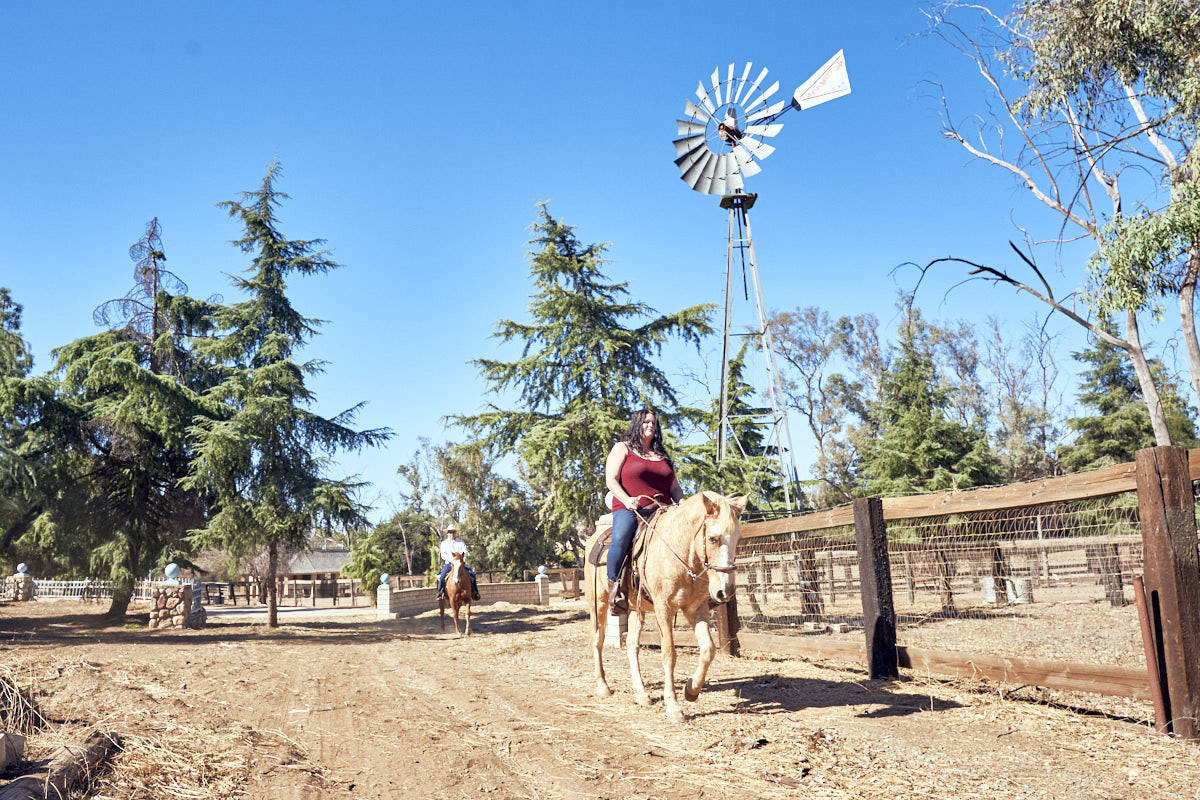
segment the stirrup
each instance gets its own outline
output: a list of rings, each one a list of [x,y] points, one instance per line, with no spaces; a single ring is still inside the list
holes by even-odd
[[[610,592],[609,597],[610,613],[615,616],[619,616],[628,613],[629,608],[628,603],[628,599],[622,589],[622,583],[618,581]]]

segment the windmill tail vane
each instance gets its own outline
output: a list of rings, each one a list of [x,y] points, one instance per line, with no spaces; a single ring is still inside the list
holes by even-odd
[[[765,141],[778,135],[783,126],[775,121],[790,109],[805,110],[851,92],[843,51],[839,51],[794,91],[790,104],[786,99],[773,99],[780,86],[779,80],[764,86],[768,70],[763,67],[752,81],[753,63],[746,63],[739,74],[730,63],[723,79],[719,67],[709,77],[709,85],[699,81],[695,95],[697,102],[685,100],[686,119],[677,119],[676,164],[685,183],[700,193],[721,195],[744,191],[743,179],[761,172],[760,163],[776,149]]]

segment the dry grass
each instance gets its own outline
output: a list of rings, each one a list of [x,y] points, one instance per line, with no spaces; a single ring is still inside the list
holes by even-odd
[[[17,710],[6,717],[22,724],[22,732],[34,734],[27,739],[27,762],[45,758],[61,746],[77,744],[96,729],[118,737],[120,745],[102,769],[92,776],[87,796],[100,799],[147,800],[170,797],[200,800],[246,797],[245,787],[252,772],[283,768],[308,772],[319,786],[328,770],[310,762],[304,747],[281,732],[258,730],[240,723],[222,724],[200,718],[192,723],[174,707],[161,713],[169,693],[161,675],[135,674],[118,670],[102,670],[89,661],[42,654],[19,662],[0,678],[0,701]],[[33,697],[45,699],[46,715],[39,713]]]
[[[37,705],[26,691],[20,688],[9,674],[0,673],[0,732],[11,732],[28,735],[45,726],[46,722]]]

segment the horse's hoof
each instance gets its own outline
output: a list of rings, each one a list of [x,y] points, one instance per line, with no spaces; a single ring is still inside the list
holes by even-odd
[[[647,694],[642,694],[638,695],[635,695],[635,703],[640,706],[649,707],[652,703],[650,696]]]
[[[676,724],[684,724],[685,718],[681,709],[677,707],[667,709],[666,713],[669,722]]]
[[[594,691],[595,696],[602,698],[610,696],[613,693],[606,683],[601,682],[596,685]]]
[[[701,691],[693,689],[693,685],[691,679],[688,679],[685,684],[684,691],[684,697],[686,701],[693,702],[697,701]]]

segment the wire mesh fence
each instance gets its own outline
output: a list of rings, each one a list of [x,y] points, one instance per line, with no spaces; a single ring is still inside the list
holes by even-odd
[[[904,644],[939,649],[1134,667],[1145,665],[1133,596],[1132,577],[1142,571],[1142,549],[1136,493],[1128,492],[1112,496],[974,513],[888,521],[887,526],[898,640]]]
[[[854,528],[847,525],[815,532],[781,534],[745,539],[738,548],[737,557],[738,570],[739,622],[743,629],[767,632],[818,633],[830,626],[861,626],[863,612],[860,590]]]
[[[1142,548],[1136,492],[997,510],[886,520],[898,643],[930,649],[1133,667],[1145,665],[1131,579],[1142,571]],[[851,642],[862,641],[863,612],[859,563],[853,526],[845,525],[815,532],[746,537],[738,548],[739,622],[745,630],[800,634]]]

